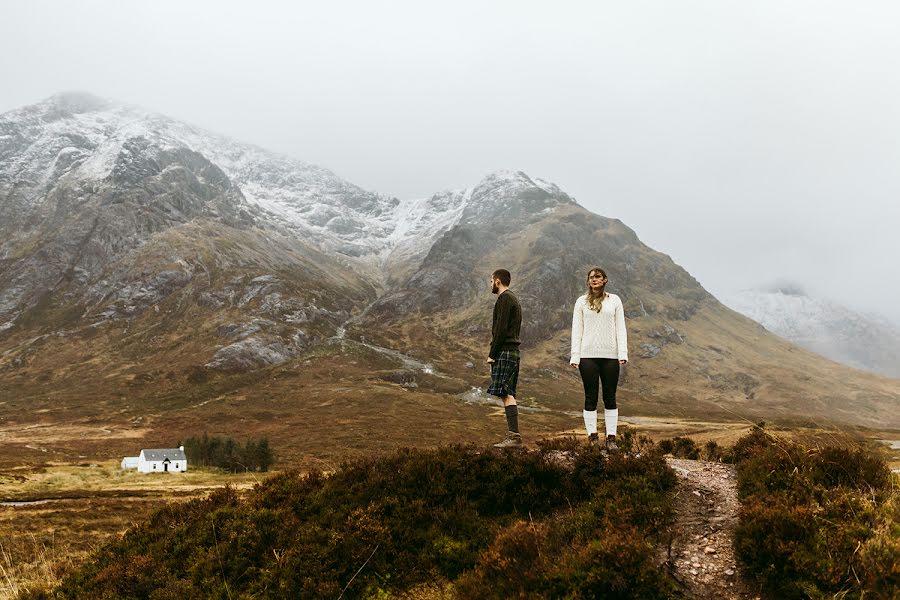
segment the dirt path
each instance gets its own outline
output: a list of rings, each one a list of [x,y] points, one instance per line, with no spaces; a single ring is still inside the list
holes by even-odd
[[[753,586],[743,578],[734,556],[733,537],[739,506],[736,489],[737,483],[733,465],[672,458],[666,460],[678,475],[679,483],[675,501],[676,519],[674,537],[665,562],[675,579],[683,585],[688,597],[699,599],[758,599]]]

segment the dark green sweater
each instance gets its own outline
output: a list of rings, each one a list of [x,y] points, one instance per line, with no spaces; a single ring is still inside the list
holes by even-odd
[[[509,289],[498,296],[493,311],[492,338],[489,355],[490,358],[497,359],[501,351],[518,349],[520,342],[519,338],[521,325],[522,313],[520,303],[516,297]]]

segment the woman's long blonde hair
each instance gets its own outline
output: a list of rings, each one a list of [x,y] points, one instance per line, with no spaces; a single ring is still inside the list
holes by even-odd
[[[595,267],[589,270],[586,281],[587,285],[587,303],[590,309],[600,312],[602,308],[602,302],[607,296],[605,289],[608,282],[608,277],[604,269],[597,267]],[[606,281],[597,293],[590,287],[590,276],[597,272],[601,273]]]

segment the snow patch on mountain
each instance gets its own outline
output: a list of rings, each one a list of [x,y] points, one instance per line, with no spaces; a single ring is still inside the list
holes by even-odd
[[[722,298],[726,305],[763,325],[768,330],[802,347],[841,363],[893,377],[900,377],[900,327],[883,317],[852,309],[832,301],[808,295],[800,285],[780,283],[765,288],[744,290]]]

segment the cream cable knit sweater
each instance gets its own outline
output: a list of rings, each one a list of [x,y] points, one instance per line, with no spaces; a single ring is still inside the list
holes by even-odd
[[[586,295],[579,297],[574,306],[571,339],[571,364],[579,364],[581,358],[608,358],[627,360],[627,338],[624,315],[624,310],[621,300],[617,295],[608,293],[603,302],[599,313],[589,307]]]

